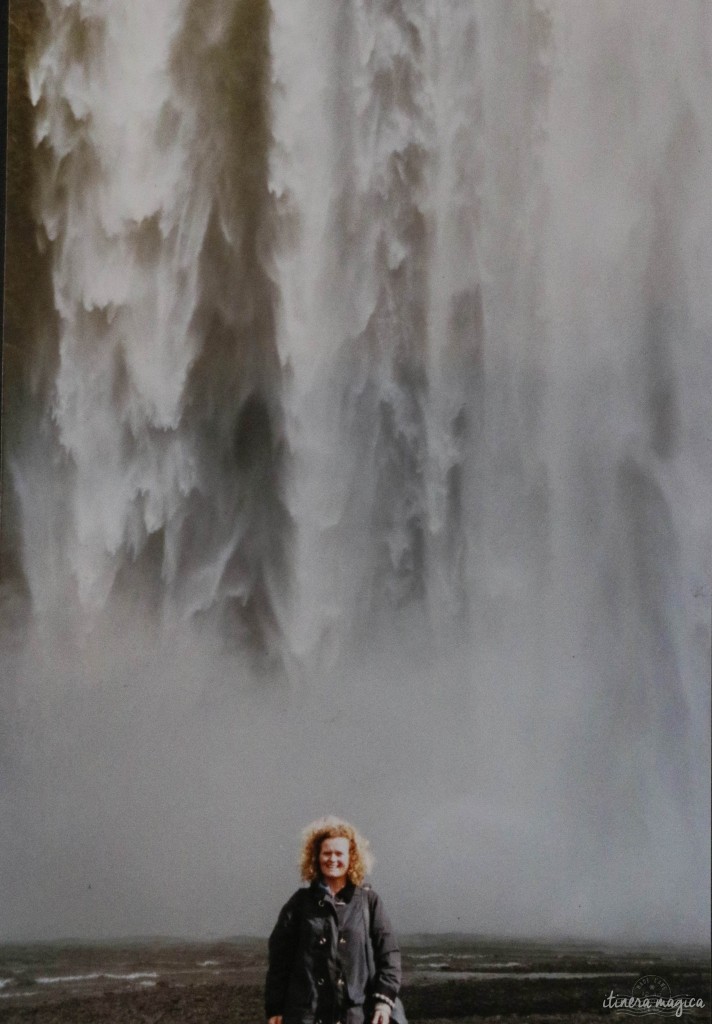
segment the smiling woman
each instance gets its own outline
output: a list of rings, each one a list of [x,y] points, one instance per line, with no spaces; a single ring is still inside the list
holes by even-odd
[[[389,1024],[396,1005],[401,976],[401,960],[397,942],[379,896],[362,882],[373,861],[367,841],[347,822],[330,816],[313,823],[304,830],[300,874],[309,887],[298,889],[282,909],[269,941],[269,963],[266,984],[266,1015],[270,1024],[379,1024]]]

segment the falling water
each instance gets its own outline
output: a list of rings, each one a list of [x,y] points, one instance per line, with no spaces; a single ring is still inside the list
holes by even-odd
[[[16,881],[9,927],[17,932],[264,931],[275,909],[264,892],[290,880],[287,842],[304,818],[335,808],[373,832],[382,882],[403,928],[698,938],[704,935],[706,877],[711,473],[708,425],[712,200],[705,182],[712,148],[709,102],[712,13],[705,3],[534,0],[503,4],[419,0],[44,0],[47,21],[29,70],[37,152],[37,220],[50,265],[54,307],[45,325],[56,353],[43,412],[19,438],[11,461],[32,611],[24,643],[11,647],[9,808],[16,831],[4,854]],[[51,902],[27,900],[53,871],[57,881]],[[100,879],[104,894],[87,898],[82,878]],[[21,852],[32,842],[39,852],[28,867]]]

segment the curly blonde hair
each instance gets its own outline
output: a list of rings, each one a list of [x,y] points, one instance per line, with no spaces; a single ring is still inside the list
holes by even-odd
[[[355,885],[360,885],[368,872],[372,869],[374,860],[368,841],[349,823],[330,814],[313,822],[303,830],[300,863],[301,878],[305,881],[310,882],[320,877],[319,856],[322,843],[326,838],[345,838],[349,840],[349,864],[346,878]]]

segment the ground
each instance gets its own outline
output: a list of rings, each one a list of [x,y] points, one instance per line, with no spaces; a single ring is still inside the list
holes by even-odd
[[[405,981],[402,995],[411,1024],[475,1024],[481,1022],[544,1024],[567,1021],[577,1024],[630,1021],[635,1018],[603,1005],[611,992],[629,997],[638,977],[659,978],[672,996],[692,996],[706,1005],[682,1013],[682,1021],[710,1021],[710,963],[705,950],[679,950],[651,947],[639,950],[566,944],[520,943],[429,936],[404,944]],[[262,1024],[262,986],[267,957],[263,940],[238,940],[215,943],[185,943],[158,941],[94,945],[62,944],[0,947],[0,1022],[13,1024]],[[645,1020],[662,1020],[663,1014],[650,1014]],[[664,1015],[675,1019],[673,1009]]]

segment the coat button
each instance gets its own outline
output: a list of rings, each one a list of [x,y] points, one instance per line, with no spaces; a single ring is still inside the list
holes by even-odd
[[[345,945],[346,943],[346,939],[343,937],[342,936],[339,940],[339,944],[341,945]]]
[[[339,986],[343,986],[344,982],[342,978],[339,978],[337,981],[337,985]]]
[[[319,944],[322,945],[326,944],[326,939],[325,937],[321,937],[319,940]]]
[[[318,902],[319,907],[323,907],[325,905],[325,901],[324,899],[320,899]]]
[[[317,981],[317,983],[319,986],[323,986],[324,984],[324,980],[323,978],[319,978]]]

